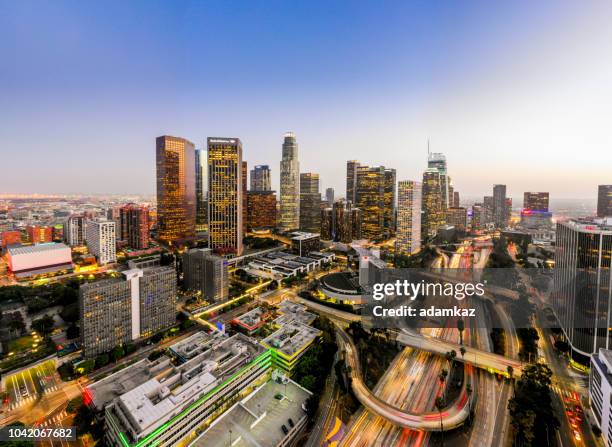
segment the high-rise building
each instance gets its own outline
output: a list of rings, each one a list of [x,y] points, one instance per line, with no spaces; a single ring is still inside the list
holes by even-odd
[[[395,249],[397,254],[411,255],[418,252],[421,247],[421,230],[422,186],[419,182],[411,181],[399,181],[398,187],[397,224]]]
[[[486,223],[485,209],[483,203],[476,203],[472,205],[472,216],[470,226],[472,230],[478,230],[483,228]]]
[[[246,161],[242,161],[241,179],[242,183],[242,216],[243,232],[243,236],[247,231],[247,202],[248,180],[248,165]]]
[[[27,226],[26,231],[30,243],[34,244],[41,243],[52,242],[52,227],[48,226],[41,226],[36,225],[32,226]]]
[[[422,202],[421,237],[424,239],[435,236],[439,228],[445,224],[445,209],[443,197],[443,177],[437,168],[429,168],[423,173],[422,194]]]
[[[484,212],[483,214],[484,220],[481,221],[481,225],[484,226],[490,224],[494,222],[494,200],[493,196],[484,196],[483,201]]]
[[[450,202],[449,197],[448,187],[450,183],[450,179],[448,177],[447,163],[445,155],[442,153],[431,153],[431,151],[428,155],[428,169],[436,169],[439,173],[440,180],[439,178],[441,192],[442,202],[442,208],[444,209],[448,208]]]
[[[327,188],[326,191],[326,201],[328,206],[331,207],[333,206],[334,200],[334,189],[332,188]]]
[[[457,229],[461,230],[465,230],[467,226],[467,209],[463,207],[451,207],[447,209],[447,215],[446,222],[448,225],[452,225]]]
[[[247,191],[247,228],[250,232],[254,229],[263,228],[272,229],[276,227],[277,223],[277,201],[275,191],[265,191]]]
[[[596,424],[600,430],[603,441],[603,445],[608,446],[612,445],[612,351],[607,349],[600,348],[597,354],[592,355],[590,365],[589,390],[589,400],[591,412]]]
[[[319,174],[313,173],[300,173],[300,230],[316,233],[320,230],[321,206],[321,195],[319,189]]]
[[[67,244],[73,247],[76,246],[81,246],[85,244],[86,226],[86,219],[84,215],[71,215],[67,220],[65,226],[64,237]]]
[[[589,357],[601,348],[610,349],[612,333],[608,330],[612,316],[612,309],[610,304],[612,243],[612,218],[601,220],[578,220],[557,223],[556,232],[555,266],[553,279],[552,306],[571,349],[571,358],[584,366],[589,364]]]
[[[149,208],[145,205],[139,205],[131,203],[120,207],[120,227],[115,230],[120,233],[119,240],[125,241],[130,248],[140,250],[148,248],[150,240],[149,233]]]
[[[321,239],[326,240],[331,240],[344,243],[351,243],[353,240],[361,238],[361,210],[354,207],[351,201],[343,200],[337,200],[331,208],[326,208],[321,211]]]
[[[321,222],[320,239],[326,241],[333,240],[334,220],[333,208],[329,207],[326,207],[321,210]]]
[[[597,217],[607,217],[612,216],[612,185],[598,185]]]
[[[524,210],[537,211],[542,211],[547,212],[549,209],[549,192],[524,192],[523,208]]]
[[[289,132],[284,135],[284,141],[282,147],[282,159],[280,163],[280,214],[279,229],[282,231],[294,230],[299,228],[300,220],[300,184],[299,186],[300,178],[298,154],[298,146],[294,132]]]
[[[206,149],[199,149],[195,151],[195,178],[196,184],[195,188],[196,192],[196,231],[208,231],[208,176],[207,153]]]
[[[351,160],[347,162],[346,188],[346,201],[351,201],[354,205],[356,202],[356,192],[357,172],[357,168],[361,165],[357,160]]]
[[[460,195],[459,191],[453,191],[453,205],[456,207],[460,207]]]
[[[379,167],[357,166],[356,171],[355,194],[356,200],[355,204],[361,210],[362,218],[362,224],[361,228],[363,237],[372,240],[379,240],[384,238],[386,234],[385,227],[385,185],[386,176],[384,167]]]
[[[495,225],[499,228],[504,228],[508,225],[509,215],[509,210],[507,206],[506,199],[506,185],[500,184],[496,184],[493,188],[493,216]]]
[[[107,211],[106,215],[107,219],[115,222],[116,226],[116,235],[117,241],[121,241],[123,233],[122,229],[121,214],[121,206],[111,206]]]
[[[86,223],[86,243],[89,250],[96,258],[99,265],[103,265],[116,262],[116,231],[115,222],[107,219],[100,218],[95,220],[88,220]]]
[[[395,205],[396,201],[396,169],[385,169],[384,174],[385,178],[384,183],[384,219],[385,237],[387,238],[392,237],[395,231],[395,217],[396,209]]]
[[[209,247],[220,253],[241,256],[243,249],[243,187],[242,174],[243,170],[242,157],[242,144],[239,138],[216,138],[208,138],[209,206]]]
[[[174,324],[176,313],[175,307],[176,297],[176,273],[173,267],[154,267],[143,269],[131,269],[122,272],[122,278],[115,278],[82,284],[79,291],[79,300],[81,339],[84,355],[89,358],[111,350],[116,346],[151,335]]]
[[[195,171],[195,147],[193,143],[183,138],[171,136],[160,136],[156,140],[157,190],[157,223],[158,239],[163,243],[169,245],[181,245],[195,238],[196,210]]]
[[[449,184],[448,187],[448,208],[453,207],[455,206],[454,201],[454,186],[451,181],[450,177],[448,177]]]
[[[270,169],[268,165],[257,165],[250,171],[250,191],[271,191],[271,173]]]
[[[6,231],[0,232],[0,248],[5,248],[11,245],[20,245],[22,242],[22,236],[20,231],[13,230]]]
[[[186,290],[200,291],[205,299],[212,301],[219,301],[227,298],[229,289],[228,268],[227,262],[223,257],[213,254],[210,249],[192,249],[183,254],[183,262],[184,286]]]

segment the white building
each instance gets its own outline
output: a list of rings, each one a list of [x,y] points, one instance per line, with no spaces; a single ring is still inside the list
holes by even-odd
[[[73,246],[79,246],[84,245],[85,241],[85,234],[86,220],[83,215],[73,215],[68,218],[64,227],[64,238],[68,245]]]
[[[399,181],[398,186],[397,221],[396,238],[396,252],[401,254],[410,255],[419,251],[421,246],[421,200],[422,188],[421,183],[413,181]]]
[[[69,247],[61,243],[45,243],[28,246],[21,246],[9,247],[7,251],[7,261],[9,271],[18,278],[25,278],[25,277],[71,269],[72,265],[71,251]]]
[[[114,221],[103,219],[87,220],[86,231],[86,243],[89,250],[98,259],[98,264],[103,265],[116,262],[116,225]]]
[[[603,442],[608,447],[612,445],[612,410],[611,406],[612,394],[612,351],[601,348],[598,353],[591,356],[591,364],[589,382],[589,400],[592,414],[597,425],[601,429]]]

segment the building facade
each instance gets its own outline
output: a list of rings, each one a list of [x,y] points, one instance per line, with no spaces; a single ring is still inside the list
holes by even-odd
[[[505,228],[508,224],[508,222],[510,215],[506,200],[507,200],[506,193],[506,185],[498,184],[493,186],[493,220],[495,224],[498,228]]]
[[[116,231],[119,235],[118,240],[124,241],[130,248],[138,250],[148,248],[150,240],[149,231],[149,209],[147,205],[127,204],[119,208],[119,220],[120,226],[116,227]]]
[[[357,169],[360,165],[359,161],[353,160],[347,161],[346,186],[346,201],[351,201],[354,205],[356,202],[356,191],[357,173]]]
[[[385,228],[385,167],[380,167],[357,166],[356,171],[356,181],[355,186],[356,206],[361,210],[362,216],[362,223],[361,228],[363,237],[372,240],[380,240],[384,238],[386,233]]]
[[[208,138],[209,208],[209,247],[218,252],[223,254],[240,256],[243,251],[243,183],[242,144],[239,138],[215,138]]]
[[[257,165],[250,171],[250,191],[271,191],[271,171],[268,165]]]
[[[439,228],[446,224],[446,210],[444,204],[443,194],[444,188],[443,181],[443,177],[437,168],[429,168],[423,173],[422,192],[422,216],[421,235],[422,239],[434,237],[437,233]]]
[[[419,182],[411,181],[399,181],[398,186],[397,225],[395,249],[397,254],[411,255],[420,251],[421,245],[421,230],[422,186]]]
[[[248,191],[247,196],[247,226],[248,232],[258,228],[273,229],[277,226],[277,201],[275,191]]]
[[[53,238],[52,227],[48,226],[41,226],[36,225],[32,226],[27,226],[26,231],[29,240],[32,244],[52,242]]]
[[[332,207],[334,202],[334,189],[332,188],[327,188],[326,191],[325,195],[325,199],[327,203],[327,206]]]
[[[449,190],[450,182],[448,175],[447,163],[445,155],[442,153],[431,153],[431,151],[428,155],[428,169],[435,169],[438,171],[439,175],[440,188],[441,192],[442,208],[445,209],[450,206]]]
[[[229,294],[229,281],[227,261],[223,257],[216,255],[209,249],[192,249],[183,254],[183,260],[184,286],[186,290],[200,291],[205,299],[212,301],[220,301],[228,298]]]
[[[321,195],[319,189],[319,174],[313,173],[300,173],[300,231],[318,232],[320,228],[321,206]]]
[[[96,258],[99,265],[103,265],[116,262],[116,225],[114,221],[100,218],[95,220],[88,220],[86,224],[86,242],[88,249]]]
[[[612,185],[598,185],[597,217],[607,217],[612,216]]]
[[[280,205],[279,228],[282,231],[288,231],[298,229],[300,222],[300,178],[298,152],[298,146],[294,132],[289,132],[284,135],[284,141],[282,147],[282,159],[280,163]]]
[[[206,149],[199,149],[195,151],[195,180],[196,184],[195,188],[196,194],[196,231],[208,231],[208,168],[207,153]]]
[[[467,227],[467,209],[463,207],[451,207],[447,209],[447,216],[446,223],[453,226],[459,230],[465,230]]]
[[[601,431],[601,437],[606,447],[612,446],[612,351],[605,349],[599,349],[598,353],[593,355],[590,363],[589,386],[589,396],[590,410],[594,418],[597,425]]]
[[[64,234],[64,238],[68,245],[72,247],[77,246],[81,246],[85,244],[86,228],[86,219],[84,215],[71,215],[67,220],[65,226]]]
[[[524,192],[523,207],[524,210],[548,212],[549,208],[549,192]]]
[[[387,168],[384,172],[384,221],[383,225],[386,239],[392,237],[395,232],[396,196],[396,170]]]
[[[156,140],[157,194],[157,234],[160,241],[167,245],[181,245],[195,238],[196,212],[195,170],[195,147],[193,143],[183,138],[171,136],[160,136]]]

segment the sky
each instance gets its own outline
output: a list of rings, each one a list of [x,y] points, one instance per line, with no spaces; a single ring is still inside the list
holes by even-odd
[[[185,137],[203,148],[207,136],[240,137],[248,165],[270,164],[274,187],[278,189],[282,136],[287,130],[297,133],[301,172],[319,172],[322,188],[335,187],[337,197],[345,194],[346,161],[354,158],[365,164],[396,168],[398,180],[420,180],[426,166],[428,138],[432,151],[446,153],[449,173],[463,197],[490,195],[494,183],[507,183],[509,195],[519,198],[524,191],[550,191],[552,198],[594,198],[598,184],[612,183],[612,4],[608,1],[393,1],[378,2],[342,1],[156,1],[104,2],[0,0],[0,193],[106,193],[147,194],[155,192],[155,137],[166,134]]]

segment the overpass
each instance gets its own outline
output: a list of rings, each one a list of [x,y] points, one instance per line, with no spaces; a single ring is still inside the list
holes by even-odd
[[[461,345],[425,335],[406,329],[391,330],[396,336],[397,341],[401,344],[436,354],[443,355],[453,350],[458,354],[455,360],[463,362],[492,373],[496,373],[508,376],[508,366],[513,367],[513,377],[519,377],[522,371],[522,364],[518,361],[503,356],[467,346],[463,346],[466,352],[463,358],[460,354]],[[326,316],[335,321],[346,324],[353,322],[361,322],[367,327],[368,323],[367,318],[348,312],[336,309],[296,296],[292,299]]]
[[[341,348],[346,354],[346,364],[350,366],[351,386],[359,402],[370,411],[396,425],[412,429],[430,431],[450,430],[461,426],[469,415],[470,411],[469,398],[466,388],[467,381],[474,383],[473,377],[474,373],[470,364],[466,365],[462,389],[456,401],[440,411],[433,411],[421,413],[408,412],[390,404],[376,396],[364,383],[361,375],[358,352],[351,339],[341,328],[337,327]]]

